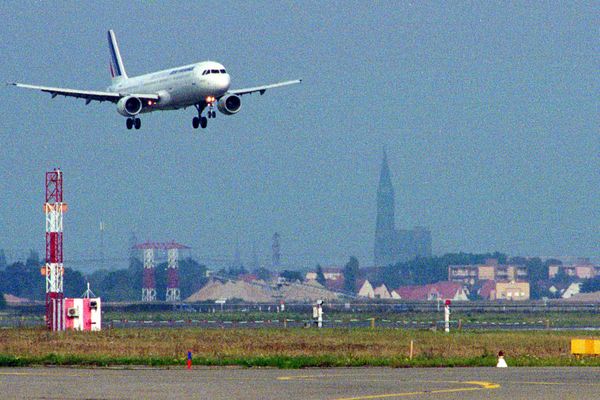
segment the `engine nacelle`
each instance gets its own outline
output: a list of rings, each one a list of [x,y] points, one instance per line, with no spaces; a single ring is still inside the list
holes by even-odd
[[[234,94],[230,94],[224,96],[219,99],[217,106],[218,110],[222,113],[227,115],[231,115],[235,114],[239,112],[241,108],[241,97]]]
[[[127,117],[134,116],[138,114],[142,111],[143,106],[142,102],[139,98],[132,96],[127,96],[120,99],[117,104],[117,109],[118,113],[122,115]]]

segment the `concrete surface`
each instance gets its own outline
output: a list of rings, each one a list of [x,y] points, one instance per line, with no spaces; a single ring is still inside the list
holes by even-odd
[[[480,368],[416,369],[366,368],[309,369],[299,370],[221,368],[165,369],[136,368],[132,369],[94,369],[42,367],[38,368],[0,368],[0,398],[5,399],[264,399],[315,399],[360,400],[406,398],[467,400],[472,399],[525,399],[530,400],[575,399],[600,400],[600,368]]]

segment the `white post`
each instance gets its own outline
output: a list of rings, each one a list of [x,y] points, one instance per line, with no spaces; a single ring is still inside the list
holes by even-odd
[[[318,307],[318,328],[322,328],[323,320],[323,312],[322,307],[320,304]]]
[[[451,301],[446,299],[445,304],[444,314],[445,318],[445,331],[447,334],[450,330],[449,327],[450,307]]]
[[[317,305],[313,307],[313,317],[317,319],[317,326],[318,328],[322,328],[323,320],[323,311],[322,307],[323,301],[318,299],[317,304]]]

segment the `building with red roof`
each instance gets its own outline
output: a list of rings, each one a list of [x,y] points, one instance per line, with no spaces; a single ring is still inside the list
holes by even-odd
[[[469,292],[461,283],[443,281],[431,284],[416,286],[406,286],[395,289],[395,292],[399,295],[401,300],[428,300],[449,299],[455,301],[467,301]]]

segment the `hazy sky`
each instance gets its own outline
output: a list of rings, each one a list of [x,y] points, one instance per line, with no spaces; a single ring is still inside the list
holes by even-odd
[[[354,253],[364,266],[372,264],[376,190],[383,147],[387,149],[396,195],[397,226],[425,225],[432,229],[434,253],[500,251],[515,255],[569,255],[596,256],[600,254],[599,2],[452,2],[307,2],[84,2],[5,2],[0,3],[0,70],[2,80],[103,91],[109,83],[106,29],[115,29],[129,76],[208,59],[222,62],[232,76],[233,89],[303,77],[303,84],[243,98],[242,112],[234,116],[217,115],[206,130],[192,130],[193,109],[142,115],[142,130],[130,132],[112,104],[70,99],[4,86],[0,108],[0,190],[2,194],[0,249],[44,249],[44,218],[42,213],[44,172],[58,165],[64,170],[65,197],[70,209],[65,218],[65,255],[74,261],[94,257],[99,241],[99,221],[106,221],[106,255],[123,258],[131,231],[141,240],[175,240],[192,246],[196,255],[215,258],[232,257],[237,239],[243,259],[249,260],[253,242],[262,259],[270,257],[271,235],[279,231],[284,259],[293,264],[341,263]]]

